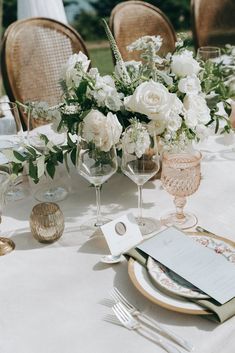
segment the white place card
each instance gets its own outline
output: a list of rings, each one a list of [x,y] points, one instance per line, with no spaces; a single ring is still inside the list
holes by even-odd
[[[224,304],[235,296],[235,264],[229,262],[224,256],[220,255],[198,243],[174,227],[172,227],[163,231],[152,238],[147,240],[137,247],[138,248],[176,273],[200,289],[221,304]]]
[[[129,213],[118,218],[100,227],[104,235],[110,250],[111,254],[116,256],[124,253],[136,246],[142,242],[143,238],[140,230],[134,218],[133,214]]]

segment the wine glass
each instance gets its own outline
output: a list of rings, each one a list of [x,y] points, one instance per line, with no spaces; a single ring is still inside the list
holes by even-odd
[[[8,186],[10,179],[10,177],[8,173],[1,171],[0,172],[0,222],[1,224],[2,211]],[[0,236],[0,256],[4,255],[10,252],[15,248],[15,244],[14,243],[11,239]]]
[[[167,152],[163,153],[161,181],[164,188],[167,192],[174,196],[174,201],[176,208],[176,212],[171,212],[165,215],[161,219],[162,223],[167,226],[171,226],[173,225],[181,229],[191,228],[197,224],[197,219],[195,215],[188,213],[184,213],[184,207],[186,204],[186,196],[189,196],[196,192],[200,184],[201,176],[200,167],[201,153],[197,151],[191,151],[193,152],[177,153],[169,153]]]
[[[209,46],[204,46],[199,48],[198,49],[197,54],[197,58],[203,61],[211,60],[219,58],[221,55],[221,49],[219,47]]]
[[[22,125],[20,119],[18,108],[16,103],[7,101],[5,102],[0,102],[0,164],[4,165],[5,169],[10,173],[8,174],[13,174],[12,169],[12,164],[4,155],[5,150],[21,150],[23,143],[23,132]],[[22,175],[17,178],[11,178],[9,187],[7,192],[6,197],[8,201],[15,201],[23,199],[26,195],[24,188],[20,184],[22,181]]]
[[[47,149],[44,142],[41,138],[42,134],[46,136],[53,145],[60,146],[64,143],[66,137],[64,133],[56,133],[52,128],[52,119],[49,115],[47,111],[48,107],[46,103],[41,103],[41,107],[39,103],[37,109],[29,108],[27,115],[27,144],[37,149],[43,154]],[[63,201],[68,195],[69,189],[66,185],[66,180],[69,176],[65,169],[64,165],[58,165],[53,179],[45,172],[44,176],[40,178],[39,184],[35,185],[31,184],[34,198],[38,201],[43,202],[56,202]]]
[[[151,218],[142,217],[142,189],[144,184],[158,172],[160,164],[156,138],[155,134],[151,135],[148,130],[147,126],[138,122],[136,122],[129,126],[124,132],[122,148],[122,159],[121,166],[122,172],[132,180],[138,187],[138,212],[137,223],[139,226],[143,236],[151,234],[159,228],[157,221]]]
[[[94,185],[96,193],[96,205],[97,209],[96,214],[96,218],[91,219],[80,227],[81,231],[88,236],[92,236],[95,232],[98,236],[100,232],[100,226],[110,221],[109,219],[102,217],[101,212],[100,193],[101,185],[105,183],[117,170],[118,166],[117,158],[116,149],[113,144],[110,149],[101,149],[105,142],[102,136],[96,138],[96,143],[89,141],[85,138],[84,125],[80,123],[80,135],[78,140],[77,151],[77,165],[76,165],[78,173],[82,176],[93,185]]]

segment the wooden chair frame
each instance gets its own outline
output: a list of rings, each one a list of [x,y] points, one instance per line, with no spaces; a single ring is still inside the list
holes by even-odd
[[[109,22],[110,27],[115,39],[116,39],[114,27],[115,19],[116,14],[122,9],[125,7],[132,5],[136,5],[141,6],[144,8],[146,8],[150,9],[155,12],[162,17],[168,26],[174,40],[176,42],[177,39],[175,31],[173,26],[168,18],[160,9],[153,5],[143,1],[135,0],[131,0],[127,1],[120,3],[113,8],[115,9],[112,10]]]
[[[83,40],[81,37],[73,28],[58,21],[46,18],[40,17],[34,17],[36,18],[31,18],[17,21],[11,24],[7,29],[4,34],[2,42],[1,51],[1,66],[4,85],[6,92],[9,97],[11,101],[23,101],[22,96],[20,90],[16,84],[16,80],[15,73],[13,69],[13,63],[11,59],[11,52],[15,37],[20,30],[26,26],[37,26],[47,28],[59,32],[69,38],[73,52],[77,52],[80,50],[89,57],[87,49]],[[21,110],[21,115],[22,121],[25,126],[26,118]]]

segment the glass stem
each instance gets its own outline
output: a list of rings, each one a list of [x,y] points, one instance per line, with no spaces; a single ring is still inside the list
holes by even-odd
[[[184,197],[177,197],[177,195],[174,199],[174,201],[176,208],[176,218],[179,220],[184,220],[185,218],[185,216],[183,210],[186,204],[186,198]]]
[[[142,225],[142,185],[138,185],[138,224],[141,225]]]
[[[100,190],[101,186],[100,185],[96,185],[95,187],[96,193],[96,199],[97,213],[95,226],[98,227],[102,225],[101,218],[101,211],[100,194]]]

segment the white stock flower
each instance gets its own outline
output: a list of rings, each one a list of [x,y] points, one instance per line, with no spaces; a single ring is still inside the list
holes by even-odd
[[[97,110],[91,110],[86,116],[83,121],[84,125],[83,130],[83,135],[84,139],[88,142],[93,142],[97,147],[101,149],[101,151],[108,152],[114,144],[115,145],[119,141],[122,131],[122,127],[117,118],[116,115],[112,114],[111,112],[106,116]]]
[[[171,108],[171,95],[163,84],[155,82],[152,80],[147,82],[141,83],[136,89],[132,96],[129,96],[124,99],[124,104],[128,110],[139,113],[147,115],[151,119],[155,120],[159,119],[164,118]]]
[[[142,156],[145,152],[150,146],[150,139],[149,134],[147,128],[142,125],[141,123],[137,122],[136,122],[124,133],[122,141],[124,150],[128,153],[130,154],[134,154],[139,158],[143,157]]]
[[[100,108],[105,106],[109,109],[113,111],[117,111],[120,110],[121,104],[122,106],[121,96],[117,91],[115,85],[115,83],[111,76],[107,75],[103,77],[99,75],[98,70],[92,68],[89,72],[90,77],[92,77],[95,81],[94,88],[92,89],[89,88],[87,91],[87,96],[90,98],[94,98]]]
[[[176,75],[180,77],[184,77],[188,76],[197,75],[201,68],[198,62],[193,58],[193,54],[191,51],[185,50],[183,52],[175,54],[172,57],[171,67],[171,71]]]
[[[192,94],[198,94],[201,90],[201,86],[199,78],[195,75],[191,75],[193,76],[188,76],[179,80],[178,87],[179,91],[183,93]]]
[[[73,54],[68,60],[63,69],[62,77],[65,81],[68,88],[69,89],[73,88],[74,87],[78,87],[81,81],[84,72],[87,72],[88,69],[90,64],[90,60],[88,60],[87,56],[81,52],[77,53],[79,54]]]
[[[207,124],[210,120],[211,119],[210,114],[210,110],[208,106],[207,105],[206,101],[202,96],[196,95],[186,95],[184,99],[184,106],[186,110],[185,119],[186,123],[188,127],[193,129],[199,124]]]
[[[135,41],[128,46],[127,47],[128,51],[132,52],[134,50],[143,50],[149,48],[149,46],[152,46],[156,53],[161,48],[163,39],[162,38],[160,35],[156,36],[152,36],[148,35],[140,38]]]

